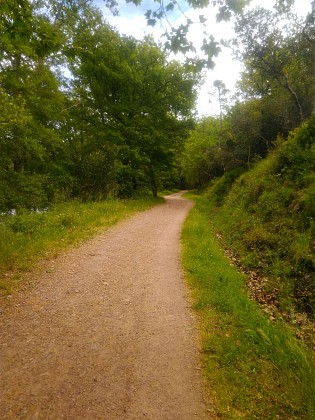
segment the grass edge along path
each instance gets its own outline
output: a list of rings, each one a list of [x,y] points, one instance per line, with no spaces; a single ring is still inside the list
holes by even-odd
[[[196,204],[185,221],[182,232],[182,262],[187,280],[192,292],[193,308],[197,312],[200,323],[202,360],[204,375],[214,397],[217,410],[221,418],[296,419],[315,419],[315,369],[311,354],[282,324],[272,322],[247,295],[244,284],[246,278],[228,261],[215,238],[215,231],[212,226],[206,197],[193,197]]]
[[[15,216],[1,215],[0,223],[0,295],[10,294],[19,289],[24,283],[26,273],[33,270],[40,260],[55,258],[62,251],[67,249],[71,246],[77,245],[103,231],[122,220],[129,217],[137,212],[146,210],[165,201],[161,198],[155,199],[145,197],[132,200],[107,200],[96,202],[82,203],[78,201],[71,201],[55,205],[49,211],[38,214],[34,212],[23,212]]]

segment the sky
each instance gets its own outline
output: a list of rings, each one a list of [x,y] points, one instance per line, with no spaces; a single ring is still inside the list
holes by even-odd
[[[102,10],[106,20],[122,34],[132,36],[138,39],[142,39],[146,35],[152,35],[157,42],[163,41],[162,37],[163,29],[158,22],[154,28],[146,25],[147,23],[144,13],[149,9],[155,9],[158,5],[149,0],[144,0],[138,7],[133,4],[127,3],[123,0],[118,0],[119,4],[119,16],[113,16],[104,5],[104,0],[94,0],[94,4]],[[219,114],[219,104],[215,97],[208,94],[213,88],[213,80],[222,80],[230,91],[231,95],[235,93],[235,84],[239,79],[242,68],[242,64],[233,59],[231,50],[227,48],[222,48],[222,52],[215,60],[216,65],[214,69],[210,70],[205,73],[205,81],[199,90],[197,104],[197,112],[199,117]],[[198,15],[202,14],[208,19],[207,24],[207,30],[214,35],[216,40],[232,38],[233,34],[232,24],[223,22],[216,24],[215,12],[212,7],[201,10],[189,10],[187,3],[183,0],[180,4],[186,15],[194,21],[199,21]],[[296,0],[296,10],[298,14],[305,15],[311,11],[311,6],[312,0]],[[194,45],[201,45],[203,36],[201,25],[195,25],[190,35],[190,39]],[[250,7],[262,6],[265,8],[272,8],[275,0],[252,0]],[[172,12],[171,21],[175,26],[184,19],[181,12]]]

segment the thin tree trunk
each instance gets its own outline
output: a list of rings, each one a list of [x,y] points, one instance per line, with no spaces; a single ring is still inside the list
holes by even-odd
[[[300,102],[297,93],[294,91],[289,82],[287,76],[285,76],[286,83],[285,86],[292,96],[295,103],[298,109],[299,113],[300,121],[303,122],[304,118],[304,114],[301,103]]]
[[[14,160],[13,164],[14,168],[14,171],[18,173],[23,173],[24,169],[24,163],[22,159],[18,159]]]
[[[150,172],[150,181],[151,189],[153,197],[153,198],[157,198],[158,190],[156,179],[156,177],[153,169],[151,167]]]

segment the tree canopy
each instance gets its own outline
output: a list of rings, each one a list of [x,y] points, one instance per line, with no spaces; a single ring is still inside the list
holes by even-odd
[[[314,39],[313,26],[314,14],[310,13],[304,21],[295,19],[291,11],[292,1],[275,1],[275,9],[271,11],[260,8],[248,11],[245,7],[249,1],[188,1],[185,6],[196,8],[215,7],[218,20],[234,18],[236,37],[229,44],[244,65],[244,71],[239,84],[239,94],[233,106],[227,105],[227,89],[221,79],[215,82],[214,89],[220,103],[220,116],[198,122],[195,130],[194,109],[202,67],[213,67],[213,57],[220,49],[220,43],[209,33],[202,46],[206,58],[174,61],[167,52],[188,52],[195,48],[186,38],[190,27],[195,24],[202,25],[208,33],[206,19],[200,14],[199,22],[192,22],[183,14],[186,23],[177,28],[166,23],[164,48],[149,37],[141,41],[120,34],[110,26],[90,0],[3,0],[0,9],[0,208],[43,207],[55,201],[78,197],[84,200],[105,198],[109,196],[129,197],[149,189],[155,197],[159,189],[183,185],[183,174],[187,184],[200,185],[230,169],[248,167],[266,154],[279,134],[286,135],[312,113],[314,105]],[[149,24],[165,19],[182,4],[172,1],[156,3],[146,14]],[[105,2],[114,13],[117,5],[114,1]]]
[[[1,4],[1,34],[0,81],[1,109],[0,118],[1,152],[0,173],[1,191],[0,206],[5,210],[11,207],[33,207],[44,206],[55,200],[78,196],[83,199],[105,198],[109,195],[129,196],[149,187],[155,196],[162,183],[167,181],[171,186],[178,181],[179,171],[176,165],[177,153],[191,125],[192,113],[196,96],[197,76],[189,67],[167,59],[167,55],[150,39],[138,41],[130,37],[122,37],[105,22],[100,12],[92,6],[80,1],[61,2],[57,1],[35,2],[24,0]]]

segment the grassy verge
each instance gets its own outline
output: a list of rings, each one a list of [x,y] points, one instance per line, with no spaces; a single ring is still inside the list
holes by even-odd
[[[61,249],[65,249],[71,245],[79,243],[138,211],[142,211],[162,202],[162,199],[143,198],[135,200],[110,200],[91,203],[69,202],[56,205],[47,212],[39,214],[26,212],[15,216],[1,216],[0,225],[0,293],[11,293],[19,287],[20,282],[23,277],[22,273],[29,270],[41,259],[55,257]]]
[[[207,198],[195,197],[196,204],[185,223],[182,234],[183,249],[182,258],[187,277],[192,289],[195,309],[200,316],[202,336],[202,353],[204,372],[211,388],[214,392],[218,411],[223,418],[308,419],[315,419],[315,370],[311,355],[306,347],[299,343],[285,325],[271,321],[246,294],[244,284],[245,278],[228,261],[215,238],[215,231],[211,224]]]
[[[176,193],[180,191],[179,189],[166,189],[168,190],[164,190],[160,192],[159,191],[159,196],[161,197],[169,195]]]

